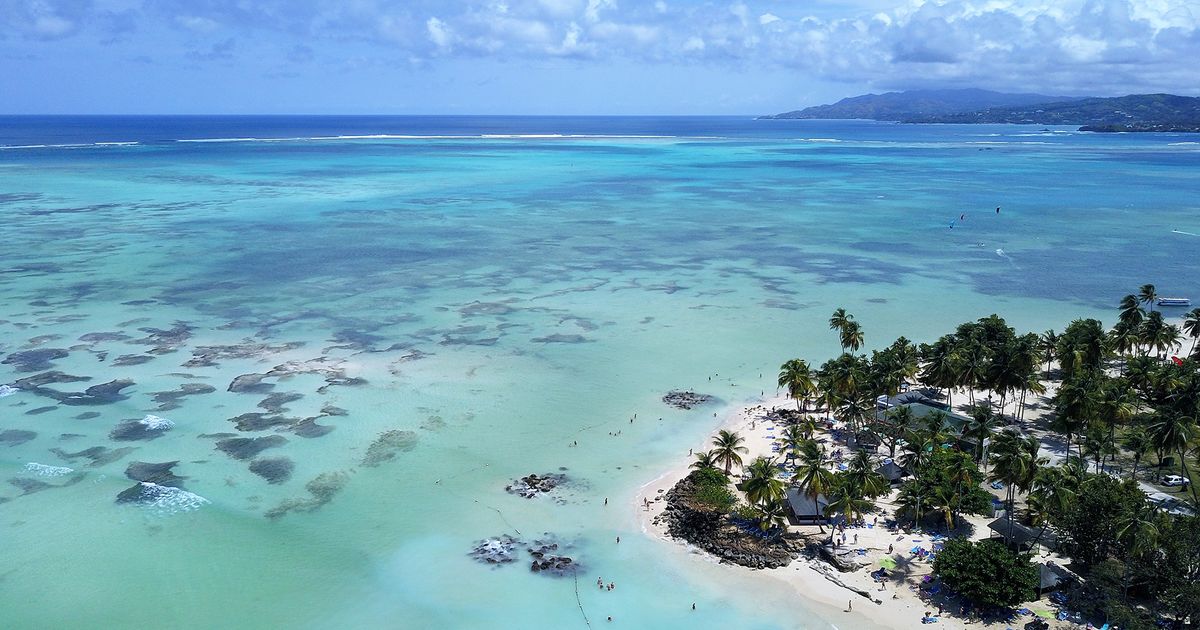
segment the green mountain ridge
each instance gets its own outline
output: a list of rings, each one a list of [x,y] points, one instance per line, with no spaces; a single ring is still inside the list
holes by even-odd
[[[902,92],[848,98],[835,103],[764,117],[770,119],[833,119],[852,118],[911,123],[1078,125],[1082,131],[1120,132],[1131,131],[1200,132],[1200,98],[1165,94],[1139,94],[1116,97],[1055,98],[1032,94],[1006,94],[981,90],[947,90]]]

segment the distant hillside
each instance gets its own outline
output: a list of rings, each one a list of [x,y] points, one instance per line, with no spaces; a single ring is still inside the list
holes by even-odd
[[[1200,98],[1179,96],[1168,94],[1148,94],[1108,98],[1090,98],[1066,102],[1051,102],[1029,105],[985,108],[979,111],[924,115],[907,118],[904,122],[956,123],[1001,123],[1059,125],[1081,125],[1081,131],[1167,131],[1200,132]]]
[[[960,89],[956,90],[919,90],[866,95],[843,99],[834,104],[817,106],[791,112],[761,117],[765,119],[865,119],[885,121],[903,121],[968,113],[994,108],[1018,107],[1051,102],[1070,101],[1068,97],[1058,97],[1035,94],[1010,94],[978,89]]]

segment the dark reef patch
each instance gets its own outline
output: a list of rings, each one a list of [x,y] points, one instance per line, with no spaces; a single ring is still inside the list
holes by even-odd
[[[143,364],[152,361],[155,357],[145,354],[126,354],[117,357],[112,363],[113,366],[134,366]]]
[[[124,420],[110,431],[109,438],[115,441],[127,441],[152,440],[162,436],[173,426],[169,421],[157,422],[149,422],[145,419],[142,420]]]
[[[49,384],[88,381],[92,377],[68,375],[60,371],[50,371],[19,379],[13,383],[14,386],[20,389],[29,390],[34,390]]]
[[[182,482],[187,478],[176,475],[172,470],[180,462],[176,461],[153,463],[134,461],[127,466],[125,473],[126,477],[134,481],[154,483],[158,485],[182,488]]]
[[[289,410],[284,405],[300,400],[304,397],[303,394],[292,392],[279,392],[271,394],[256,405],[271,414],[280,414]]]
[[[267,430],[273,427],[291,425],[295,423],[297,419],[276,415],[268,415],[263,413],[253,412],[244,414],[228,419],[235,424],[237,430],[246,432]]]
[[[288,441],[285,437],[277,435],[252,438],[239,437],[219,440],[216,444],[217,449],[238,460],[248,460],[255,457],[265,450],[282,446]]]
[[[55,447],[49,450],[59,457],[70,462],[82,457],[91,460],[89,466],[94,467],[103,466],[118,461],[136,449],[135,447],[124,447],[113,449],[101,446],[97,446],[73,453],[67,452]]]
[[[8,430],[0,431],[0,444],[6,444],[11,447],[19,445],[37,438],[37,433],[33,431],[13,429]]]
[[[25,415],[40,415],[57,409],[57,406],[44,406],[24,411]]]
[[[12,353],[5,357],[0,363],[13,366],[14,370],[21,372],[33,372],[47,370],[53,367],[53,361],[70,356],[66,349],[46,348],[44,349],[25,350]]]
[[[279,484],[284,483],[291,478],[294,468],[294,462],[288,458],[285,457],[267,458],[256,459],[251,462],[248,469],[255,474],[265,479],[270,484]]]
[[[318,438],[328,434],[336,428],[334,426],[318,424],[316,421],[320,416],[302,419],[291,426],[290,430],[295,434],[304,438]]]
[[[395,458],[398,453],[410,451],[416,446],[418,439],[417,435],[414,431],[390,430],[380,434],[369,447],[362,461],[362,465],[366,467],[375,467]]]
[[[277,519],[291,512],[313,512],[331,501],[344,487],[349,480],[350,474],[341,470],[336,472],[323,472],[304,486],[311,496],[304,498],[296,498],[285,500],[264,514],[269,519]]]
[[[195,383],[186,383],[178,386],[177,390],[158,392],[153,393],[152,396],[154,402],[158,403],[158,411],[164,411],[172,410],[180,407],[179,400],[188,396],[209,394],[213,393],[217,390],[210,385]]]

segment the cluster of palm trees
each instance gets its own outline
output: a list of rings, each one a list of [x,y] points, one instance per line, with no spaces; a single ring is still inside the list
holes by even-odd
[[[1195,448],[1200,432],[1196,419],[1200,414],[1200,373],[1194,359],[1165,361],[1167,355],[1181,345],[1184,332],[1194,339],[1200,336],[1200,308],[1186,314],[1182,329],[1164,321],[1161,311],[1144,311],[1142,304],[1154,305],[1156,294],[1154,285],[1144,285],[1137,295],[1130,294],[1121,299],[1117,323],[1107,332],[1097,320],[1075,320],[1059,337],[1057,347],[1063,380],[1054,401],[1056,411],[1051,428],[1065,437],[1069,457],[1072,443],[1077,446],[1077,455],[1082,461],[1092,460],[1098,473],[1108,459],[1115,460],[1123,448],[1134,459],[1130,477],[1135,478],[1144,456],[1153,451],[1160,462],[1168,455],[1176,457],[1184,478],[1190,478],[1188,459],[1196,454]],[[1108,361],[1114,357],[1122,360],[1118,374],[1108,369]],[[1193,486],[1192,502],[1200,503]]]
[[[925,384],[946,391],[949,403],[953,406],[953,391],[958,388],[968,388],[970,402],[975,404],[975,390],[985,390],[999,396],[998,408],[1002,414],[1008,403],[1015,400],[1018,404],[1014,416],[1019,419],[1023,417],[1027,395],[1045,393],[1045,388],[1042,382],[1041,364],[1053,359],[1057,338],[1050,330],[1042,336],[1032,333],[1018,336],[997,314],[976,321],[963,324],[953,333],[943,336],[931,344],[921,344],[920,349],[921,368],[920,377]]]
[[[1185,317],[1183,329],[1173,324],[1167,323],[1161,311],[1154,311],[1153,306],[1157,296],[1154,285],[1148,284],[1142,287],[1138,295],[1130,294],[1122,297],[1118,320],[1111,331],[1109,341],[1112,349],[1119,354],[1147,354],[1152,351],[1161,359],[1170,351],[1180,346],[1186,332],[1193,341],[1192,351],[1195,351],[1195,340],[1200,337],[1200,308],[1191,310]],[[1141,306],[1142,302],[1147,304],[1152,308],[1148,313]]]
[[[861,519],[864,514],[874,509],[874,500],[889,491],[889,484],[876,470],[876,464],[870,453],[861,450],[850,460],[845,471],[833,472],[832,462],[824,446],[812,439],[816,426],[810,419],[786,426],[783,437],[786,461],[795,462],[795,473],[791,480],[813,503],[815,513],[830,517],[838,513],[851,521]],[[759,457],[743,467],[742,489],[746,497],[748,513],[763,532],[775,531],[787,523],[787,485],[779,477],[780,467],[774,458]],[[721,430],[713,441],[711,450],[697,453],[691,468],[719,470],[722,465],[727,477],[734,465],[743,466],[744,439],[735,432]],[[820,497],[826,497],[826,507],[820,508]]]

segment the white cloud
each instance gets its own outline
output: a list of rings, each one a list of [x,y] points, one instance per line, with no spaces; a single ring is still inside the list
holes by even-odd
[[[444,22],[436,17],[430,17],[426,22],[426,27],[429,38],[438,48],[446,49],[450,47],[452,39],[452,34]]]
[[[778,16],[768,12],[763,14],[759,16],[759,23],[765,26],[777,22],[781,21],[781,18]]]

